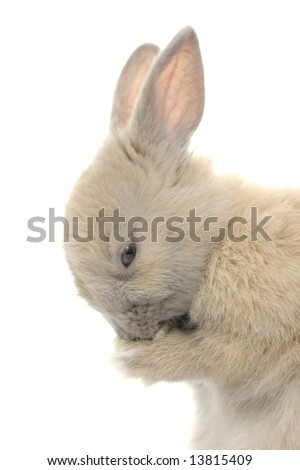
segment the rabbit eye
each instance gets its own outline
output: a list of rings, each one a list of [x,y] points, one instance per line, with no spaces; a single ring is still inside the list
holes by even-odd
[[[121,260],[123,265],[127,268],[131,263],[135,257],[136,253],[136,245],[133,243],[129,243],[124,249],[121,256]]]

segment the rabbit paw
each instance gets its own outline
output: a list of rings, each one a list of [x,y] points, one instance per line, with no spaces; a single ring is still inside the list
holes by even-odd
[[[113,363],[120,371],[122,373],[128,377],[137,378],[141,378],[144,382],[149,384],[158,381],[159,377],[155,377],[156,365],[156,352],[157,344],[150,340],[143,340],[129,341],[117,338],[115,342],[115,351],[112,358]]]
[[[183,380],[186,374],[187,365],[185,357],[188,352],[187,348],[190,343],[189,334],[175,330],[168,332],[164,330],[164,334],[151,340],[144,340],[128,341],[117,338],[115,345],[115,352],[113,358],[113,362],[121,372],[127,376],[135,378],[140,378],[147,384],[154,383],[160,381],[172,381]]]

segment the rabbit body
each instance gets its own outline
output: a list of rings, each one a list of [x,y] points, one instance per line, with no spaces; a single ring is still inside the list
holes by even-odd
[[[70,240],[65,245],[67,258],[80,294],[110,322],[119,337],[116,343],[115,364],[129,376],[142,378],[146,384],[161,381],[187,381],[194,387],[197,410],[192,448],[239,449],[300,449],[300,191],[296,189],[268,189],[245,183],[238,177],[216,175],[209,160],[195,156],[188,151],[189,140],[202,116],[204,100],[203,69],[196,36],[192,28],[184,28],[160,55],[157,46],[146,44],[135,51],[122,71],[117,87],[113,106],[111,133],[91,165],[77,182],[66,209],[68,221],[77,220],[76,237],[74,224],[70,223]],[[105,236],[99,236],[99,212],[101,208],[110,217],[116,209],[127,218],[140,217],[149,224],[143,229],[147,239],[136,243],[136,255],[127,267],[122,263],[122,254],[128,242],[134,240],[134,227],[128,228],[128,223],[119,224],[119,232],[116,237],[112,224],[105,227]],[[174,226],[156,222],[159,216],[179,223],[185,237],[174,241]],[[177,318],[188,318],[183,327],[177,327]],[[187,217],[199,217],[194,226]],[[84,242],[89,227],[92,237]]]

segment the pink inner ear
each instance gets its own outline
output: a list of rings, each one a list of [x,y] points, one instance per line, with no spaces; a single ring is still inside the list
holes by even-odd
[[[128,91],[121,106],[122,112],[120,118],[120,122],[122,126],[126,126],[131,118],[137,99],[143,85],[150,66],[153,60],[153,57],[149,57],[139,69],[132,80],[128,85]],[[124,77],[124,82],[125,79],[130,80],[132,77]]]
[[[199,57],[194,51],[193,42],[185,44],[184,48],[180,49],[174,56],[170,62],[165,66],[157,81],[157,103],[159,113],[165,127],[169,133],[173,134],[181,128],[185,129],[189,129],[199,117],[200,101],[201,97],[200,84],[201,77],[200,76]]]

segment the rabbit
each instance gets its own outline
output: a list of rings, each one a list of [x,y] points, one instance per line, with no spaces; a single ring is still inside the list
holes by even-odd
[[[126,376],[141,379],[146,383],[185,381],[193,387],[196,407],[196,414],[191,447],[195,449],[300,449],[300,188],[270,188],[243,181],[238,175],[217,175],[210,159],[195,155],[189,148],[190,140],[202,117],[204,105],[204,74],[197,36],[189,25],[180,31],[162,52],[153,44],[144,44],[134,51],[122,71],[117,84],[113,102],[109,135],[93,161],[77,181],[66,207],[66,216],[70,224],[69,240],[65,244],[66,257],[79,292],[93,308],[101,312],[116,332],[114,363]]]

